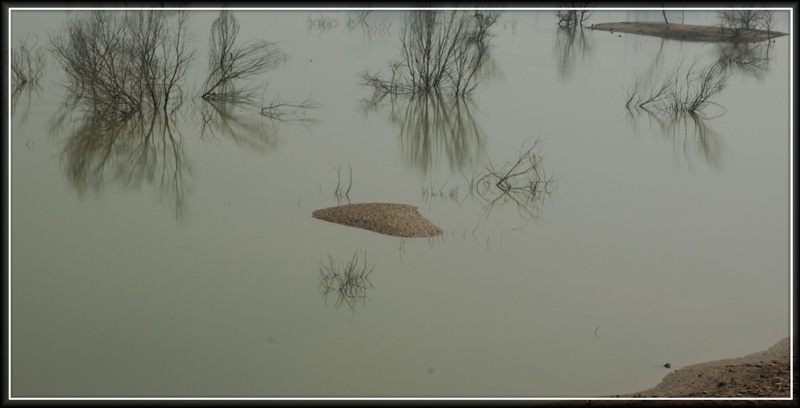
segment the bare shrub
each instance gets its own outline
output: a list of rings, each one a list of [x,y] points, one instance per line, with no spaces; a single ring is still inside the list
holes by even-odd
[[[362,84],[373,87],[376,93],[409,94],[436,90],[458,96],[464,96],[472,92],[479,82],[481,69],[489,56],[491,34],[490,30],[499,18],[499,12],[480,10],[476,11],[454,10],[450,11],[428,10],[414,10],[408,12],[400,32],[401,49],[400,61],[390,63],[391,78],[385,79],[378,74],[362,73]]]
[[[673,113],[698,113],[704,110],[709,105],[720,106],[710,99],[720,92],[726,87],[730,74],[719,61],[715,62],[703,68],[696,69],[694,64],[687,69],[683,77],[675,76],[678,80],[675,87],[671,89],[669,101],[669,110]]]
[[[34,37],[33,44],[29,44],[30,36],[24,38],[20,38],[16,47],[12,48],[10,58],[10,64],[12,85],[32,83],[37,83],[44,73],[45,63],[45,53],[44,49],[37,47],[38,41],[38,37]]]
[[[71,98],[75,104],[96,115],[109,119],[121,119],[148,107],[154,110],[172,105],[179,105],[182,100],[181,86],[194,52],[188,49],[187,13],[183,11],[177,13],[174,21],[170,23],[163,12],[156,10],[139,11],[126,10],[122,12],[106,11],[93,11],[87,16],[70,21],[61,33],[51,36],[51,48],[67,76],[67,87]]]
[[[741,39],[743,33],[754,30],[762,30],[767,31],[768,38],[771,38],[771,33],[774,28],[773,14],[771,10],[745,9],[733,9],[729,10],[721,10],[717,13],[720,26],[730,31],[730,40],[735,42]]]
[[[585,21],[588,21],[591,16],[591,12],[586,8],[590,2],[586,1],[572,1],[568,2],[561,2],[558,7],[569,8],[556,11],[556,16],[558,20],[557,24],[561,27],[582,27]]]
[[[337,309],[346,304],[353,311],[358,303],[365,304],[368,298],[366,291],[374,288],[368,277],[373,272],[375,265],[368,266],[366,255],[366,251],[357,251],[349,261],[337,262],[329,254],[327,264],[321,261],[319,266],[320,276],[320,288],[327,306],[327,296],[334,291],[338,297],[334,307]]]
[[[654,80],[645,83],[642,77],[637,78],[634,83],[627,91],[626,101],[625,105],[627,109],[640,109],[648,111],[668,112],[674,114],[701,114],[703,110],[710,106],[723,107],[712,101],[712,98],[726,87],[730,74],[721,61],[717,61],[698,69],[696,61],[684,70],[682,62],[662,81]]]
[[[763,30],[767,31],[768,40],[772,39],[772,33],[775,27],[774,16],[773,12],[770,10],[762,10],[762,17],[760,23],[761,23],[759,28]]]
[[[230,10],[222,10],[218,18],[212,23],[209,50],[209,73],[204,83],[201,97],[206,100],[224,100],[230,102],[251,102],[258,89],[239,86],[237,81],[251,78],[256,75],[269,71],[285,63],[288,57],[273,43],[261,40],[247,43],[237,48],[235,44],[239,31],[239,24]]]
[[[633,108],[648,111],[655,106],[656,109],[661,108],[668,95],[670,88],[676,84],[675,78],[677,73],[673,72],[661,81],[657,78],[648,80],[641,76],[637,76],[632,84],[627,91],[627,97],[625,107],[630,110]]]
[[[529,148],[523,144],[517,159],[509,161],[497,167],[490,160],[486,168],[474,175],[470,183],[470,193],[480,198],[484,203],[484,211],[486,218],[495,207],[507,204],[514,204],[521,216],[537,219],[540,208],[546,197],[554,191],[556,183],[552,176],[547,175],[542,164],[542,156],[540,147],[541,139],[537,138]]]

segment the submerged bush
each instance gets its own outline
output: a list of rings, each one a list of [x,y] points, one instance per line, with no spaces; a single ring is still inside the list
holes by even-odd
[[[70,96],[76,104],[97,115],[113,119],[124,118],[145,108],[157,109],[181,102],[180,88],[193,55],[193,50],[188,50],[187,13],[183,11],[177,13],[174,21],[170,22],[163,11],[149,10],[102,11],[98,10],[80,18],[70,21],[62,32],[51,37],[51,48],[67,77],[67,86]]]
[[[223,9],[217,19],[212,23],[209,46],[209,73],[204,83],[201,97],[206,100],[223,100],[231,102],[250,102],[259,88],[246,88],[239,85],[237,81],[249,79],[257,75],[273,69],[286,62],[288,56],[280,51],[274,43],[261,40],[247,43],[240,46],[235,45],[239,31],[239,24],[231,12]]]
[[[320,288],[327,305],[327,296],[334,291],[338,296],[335,306],[337,309],[345,304],[353,311],[357,303],[364,304],[368,298],[366,294],[367,290],[374,289],[369,277],[376,265],[367,266],[366,251],[356,251],[350,260],[345,262],[336,262],[331,255],[328,255],[328,263],[320,262],[319,266],[320,276]]]
[[[674,114],[699,114],[710,105],[722,107],[710,99],[726,87],[730,74],[722,61],[718,60],[702,68],[698,68],[696,61],[684,70],[681,63],[666,77],[660,83],[656,80],[646,81],[641,77],[637,78],[633,85],[627,90],[627,97],[625,105],[627,109],[641,109],[647,111],[668,112]]]
[[[487,166],[473,177],[470,183],[470,193],[479,198],[484,204],[483,212],[487,218],[493,208],[507,204],[514,204],[521,216],[532,219],[538,218],[539,210],[546,197],[550,196],[556,187],[556,180],[551,176],[547,175],[542,163],[543,159],[540,146],[541,139],[537,138],[529,147],[522,146],[518,157],[498,166],[489,161]]]
[[[723,28],[728,29],[730,33],[731,41],[736,41],[740,39],[743,33],[754,30],[763,30],[767,32],[767,37],[771,39],[771,33],[774,28],[773,14],[771,10],[743,9],[734,9],[732,10],[722,10],[718,12],[719,25]]]
[[[584,22],[588,20],[591,16],[591,13],[585,8],[589,2],[585,1],[572,1],[570,2],[561,2],[558,7],[571,8],[573,9],[561,9],[556,12],[556,16],[558,20],[557,24],[561,27],[582,27]],[[576,9],[578,8],[584,8],[582,9]]]
[[[473,11],[457,10],[449,11],[427,10],[413,10],[408,13],[400,32],[401,48],[401,60],[390,63],[391,77],[386,79],[377,74],[367,72],[362,75],[362,84],[374,87],[377,94],[410,94],[435,90],[457,96],[464,96],[472,92],[479,82],[481,69],[489,56],[491,28],[498,20],[500,13],[495,11]]]
[[[43,75],[45,64],[45,57],[43,48],[37,48],[38,40],[34,39],[33,44],[29,44],[29,36],[19,40],[17,46],[12,48],[10,58],[10,65],[12,84],[17,85],[30,83],[36,84]]]

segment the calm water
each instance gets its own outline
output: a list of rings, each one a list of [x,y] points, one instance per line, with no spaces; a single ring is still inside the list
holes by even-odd
[[[714,99],[727,111],[698,125],[690,120],[661,123],[654,117],[625,110],[625,90],[636,76],[670,71],[682,60],[710,62],[717,56],[717,45],[587,30],[573,35],[556,28],[554,11],[505,11],[495,27],[491,62],[471,101],[429,107],[402,97],[369,104],[371,89],[359,85],[360,72],[383,69],[398,55],[403,12],[371,13],[369,27],[347,28],[348,12],[235,11],[241,27],[238,43],[258,39],[274,40],[291,58],[285,66],[257,77],[268,101],[277,94],[294,102],[311,96],[322,108],[306,111],[305,121],[270,121],[248,106],[228,107],[205,127],[200,118],[207,105],[201,100],[187,101],[177,116],[127,124],[126,133],[86,130],[94,121],[64,107],[63,74],[50,57],[40,88],[20,93],[11,104],[11,395],[15,397],[201,397],[476,396],[539,397],[609,395],[636,392],[655,385],[674,367],[747,354],[770,346],[789,334],[790,36],[776,39],[765,70],[734,70],[726,89]],[[526,218],[511,204],[487,209],[468,194],[467,178],[490,162],[500,164],[517,157],[522,144],[541,136],[544,169],[557,179],[557,189],[537,208],[537,219]],[[435,239],[402,239],[311,219],[311,211],[340,204],[333,192],[353,171],[349,201],[409,203],[446,232]],[[373,270],[364,302],[337,305],[337,293],[322,294],[319,264],[345,261],[364,251]],[[12,40],[31,32],[41,41],[78,12],[13,11]],[[218,11],[195,11],[190,19],[196,56],[185,87],[197,90],[205,76],[209,29]],[[660,12],[597,11],[588,23],[662,19]],[[686,12],[685,23],[716,24],[714,12]],[[324,16],[338,26],[320,30],[307,24]],[[779,12],[777,30],[788,32],[788,12]],[[151,139],[140,136],[154,125]]]

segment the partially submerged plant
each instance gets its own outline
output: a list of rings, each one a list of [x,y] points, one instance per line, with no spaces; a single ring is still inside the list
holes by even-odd
[[[10,58],[10,69],[12,74],[11,79],[13,85],[32,84],[36,84],[43,75],[45,66],[45,58],[44,49],[37,47],[38,42],[38,38],[34,38],[33,44],[29,44],[29,38],[27,35],[24,39],[20,38],[16,47],[12,48]]]
[[[747,8],[741,8],[737,9],[723,10],[718,12],[719,26],[729,31],[729,41],[736,42],[742,40],[744,34],[751,31],[762,30],[766,32],[768,41],[771,37],[775,26],[772,10],[768,10]]]
[[[559,7],[564,7],[555,13],[558,20],[557,24],[561,27],[583,27],[583,23],[591,17],[591,14],[586,7],[591,2],[585,1],[570,1],[559,3]]]
[[[730,72],[726,70],[722,61],[718,60],[708,65],[698,69],[696,61],[684,70],[681,64],[659,83],[657,79],[646,83],[642,77],[638,77],[628,90],[625,105],[628,110],[637,109],[675,114],[701,114],[708,106],[716,106],[723,109],[720,105],[712,101],[713,97],[724,89],[730,76]]]
[[[400,33],[401,47],[401,60],[390,63],[391,77],[385,80],[381,75],[368,72],[362,73],[362,84],[373,87],[377,94],[410,94],[437,91],[456,96],[465,96],[471,93],[480,81],[481,69],[489,56],[491,34],[490,30],[499,18],[500,12],[480,10],[475,11],[455,10],[450,11],[428,10],[414,10],[408,12]]]
[[[556,182],[553,177],[547,175],[542,164],[543,157],[540,152],[540,145],[541,139],[537,138],[528,149],[523,145],[517,159],[509,161],[497,167],[490,161],[485,169],[474,175],[470,183],[470,192],[477,195],[485,204],[484,211],[487,216],[495,206],[511,203],[516,204],[519,214],[534,219],[538,218],[538,211],[545,198],[554,192]]]
[[[209,74],[204,84],[201,97],[206,100],[223,100],[231,102],[250,102],[258,89],[242,87],[237,81],[249,79],[256,75],[269,71],[285,63],[288,57],[273,43],[261,40],[247,43],[241,46],[235,46],[239,31],[239,24],[230,10],[221,10],[219,17],[212,23],[209,48]]]
[[[349,205],[350,201],[349,193],[352,187],[352,168],[348,162],[349,178],[346,187],[342,183],[341,165],[337,170],[337,183],[336,187],[334,191],[334,195],[337,201],[337,206],[342,202],[340,201],[346,200]]]
[[[83,17],[70,21],[62,33],[50,37],[52,51],[66,74],[69,96],[73,103],[94,115],[106,119],[123,119],[146,108],[153,110],[179,106],[182,101],[181,88],[189,65],[193,57],[193,51],[188,48],[187,13],[183,11],[177,13],[174,21],[170,22],[163,11],[155,10],[127,10],[123,12],[96,10]]]
[[[327,296],[334,291],[338,297],[334,307],[338,308],[346,304],[352,311],[358,303],[365,304],[368,298],[366,291],[374,288],[368,277],[376,266],[368,266],[366,255],[366,251],[356,251],[350,261],[336,262],[329,253],[327,264],[321,261],[319,265],[320,277],[320,288],[324,299],[327,306]]]

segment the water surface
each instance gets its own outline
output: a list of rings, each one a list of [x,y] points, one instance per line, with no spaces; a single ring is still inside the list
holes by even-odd
[[[322,108],[307,111],[306,121],[269,121],[253,107],[228,106],[206,127],[198,118],[205,101],[192,99],[174,116],[127,124],[126,131],[87,131],[91,118],[64,108],[63,75],[51,59],[39,89],[19,94],[11,113],[11,395],[15,397],[495,397],[593,396],[631,393],[656,385],[671,367],[746,354],[769,347],[789,332],[789,87],[790,35],[774,41],[765,70],[733,72],[726,89],[715,99],[726,112],[699,124],[689,119],[669,121],[624,109],[625,91],[636,75],[658,75],[686,60],[714,61],[717,45],[586,30],[571,33],[557,28],[553,11],[506,11],[497,23],[488,73],[470,100],[440,103],[400,97],[370,104],[371,90],[359,84],[359,73],[381,69],[398,56],[403,12],[377,12],[367,16],[374,29],[347,29],[347,11],[234,11],[241,27],[239,42],[258,39],[274,40],[291,57],[286,66],[257,77],[256,85],[268,84],[265,95],[300,101],[310,95]],[[557,188],[537,209],[536,218],[524,217],[512,204],[488,209],[468,195],[468,178],[487,164],[515,160],[523,144],[541,137],[544,169],[557,180]],[[410,203],[445,232],[438,238],[402,239],[312,219],[312,211],[343,203],[352,202]],[[348,260],[362,252],[374,267],[364,301],[337,307],[335,293],[322,296],[320,262]],[[12,40],[33,32],[42,39],[78,12],[16,11],[12,13]],[[197,54],[185,86],[198,88],[205,76],[209,28],[218,11],[194,11],[190,23]],[[660,12],[597,11],[588,23],[662,19]],[[714,12],[685,12],[686,24],[715,24]],[[339,23],[324,31],[307,25],[322,15]],[[333,194],[352,169],[352,186],[347,198]],[[777,30],[788,32],[788,12],[782,12]],[[123,135],[140,135],[153,125],[151,139]]]

